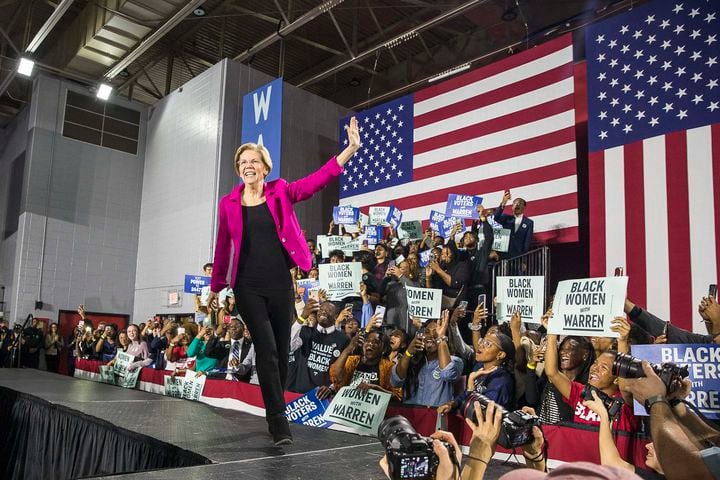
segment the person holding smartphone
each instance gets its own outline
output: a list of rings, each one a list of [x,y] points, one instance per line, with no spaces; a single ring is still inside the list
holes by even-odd
[[[512,215],[508,215],[504,213],[505,206],[512,198],[510,190],[506,190],[494,217],[495,221],[503,227],[510,230],[510,240],[507,254],[501,254],[506,258],[512,258],[528,253],[533,235],[534,221],[524,215],[527,202],[523,199],[518,197],[513,200],[512,207]]]
[[[222,199],[218,209],[218,230],[208,304],[216,303],[217,293],[228,286],[226,279],[229,272],[239,314],[246,320],[256,348],[258,375],[265,407],[268,428],[276,445],[292,444],[292,438],[287,419],[284,414],[285,402],[283,391],[287,375],[291,324],[294,317],[294,292],[290,269],[295,265],[306,271],[312,267],[312,257],[292,205],[309,198],[327,186],[343,172],[343,168],[361,145],[357,118],[352,117],[347,128],[348,146],[319,169],[305,178],[292,182],[280,179],[266,183],[265,179],[272,169],[272,161],[268,150],[262,145],[247,143],[239,146],[234,159],[235,171],[243,183]],[[236,262],[230,266],[231,251]]]

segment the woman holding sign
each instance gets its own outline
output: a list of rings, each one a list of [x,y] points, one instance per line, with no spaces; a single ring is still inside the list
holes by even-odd
[[[290,269],[296,265],[306,271],[312,267],[312,257],[293,208],[293,204],[307,199],[325,187],[343,172],[343,168],[360,146],[360,139],[357,120],[353,116],[347,128],[348,146],[319,169],[305,178],[292,182],[280,179],[265,183],[265,178],[272,169],[272,161],[266,148],[261,145],[246,143],[239,147],[234,158],[236,173],[243,182],[220,201],[218,212],[219,222],[208,305],[217,303],[217,292],[228,286],[226,278],[229,271],[238,310],[250,330],[256,350],[257,371],[264,401],[269,430],[276,445],[291,444],[292,440],[287,420],[284,415],[285,403],[283,392],[287,372],[291,322],[294,317],[294,292]],[[231,251],[235,252],[230,265]]]

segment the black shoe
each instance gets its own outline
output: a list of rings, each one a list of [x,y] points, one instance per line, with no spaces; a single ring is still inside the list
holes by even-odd
[[[290,445],[294,442],[291,435],[287,418],[282,414],[268,418],[269,431],[273,437],[273,441],[276,446]]]

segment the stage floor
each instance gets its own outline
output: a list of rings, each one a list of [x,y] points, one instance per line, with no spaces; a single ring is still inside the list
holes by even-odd
[[[241,412],[213,407],[202,403],[168,397],[35,370],[1,368],[0,373],[0,385],[104,420],[128,430],[166,442],[199,454],[211,460],[212,464],[193,467],[149,471],[100,478],[163,480],[168,479],[200,478],[207,480],[238,478],[257,479],[383,479],[378,463],[384,452],[377,439],[329,430],[290,424],[295,443],[289,447],[276,447],[272,445],[264,418]],[[485,477],[489,479],[497,478],[512,468],[493,461]]]

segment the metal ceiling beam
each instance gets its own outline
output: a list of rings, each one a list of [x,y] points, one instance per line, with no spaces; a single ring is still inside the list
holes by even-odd
[[[25,50],[28,53],[33,53],[40,47],[43,42],[73,3],[74,0],[62,0],[57,6],[50,16],[40,28]]]
[[[471,9],[490,1],[491,0],[470,0],[435,17],[397,35],[388,41],[374,46],[366,50],[359,54],[354,58],[346,60],[334,66],[297,83],[296,86],[300,87],[304,87],[321,80],[342,70],[354,63],[364,60],[383,48],[401,43],[427,29],[431,28],[437,24],[444,22],[464,13]]]
[[[289,24],[284,26],[277,31],[265,38],[234,58],[235,61],[243,62],[264,49],[290,34],[299,28],[310,22],[321,15],[327,12],[345,0],[329,0],[312,9]]]
[[[206,0],[190,0],[188,3],[159,28],[119,62],[104,75],[107,79],[112,79],[128,66],[132,63],[157,42],[167,33],[180,23],[191,12],[196,8],[204,3]]]

